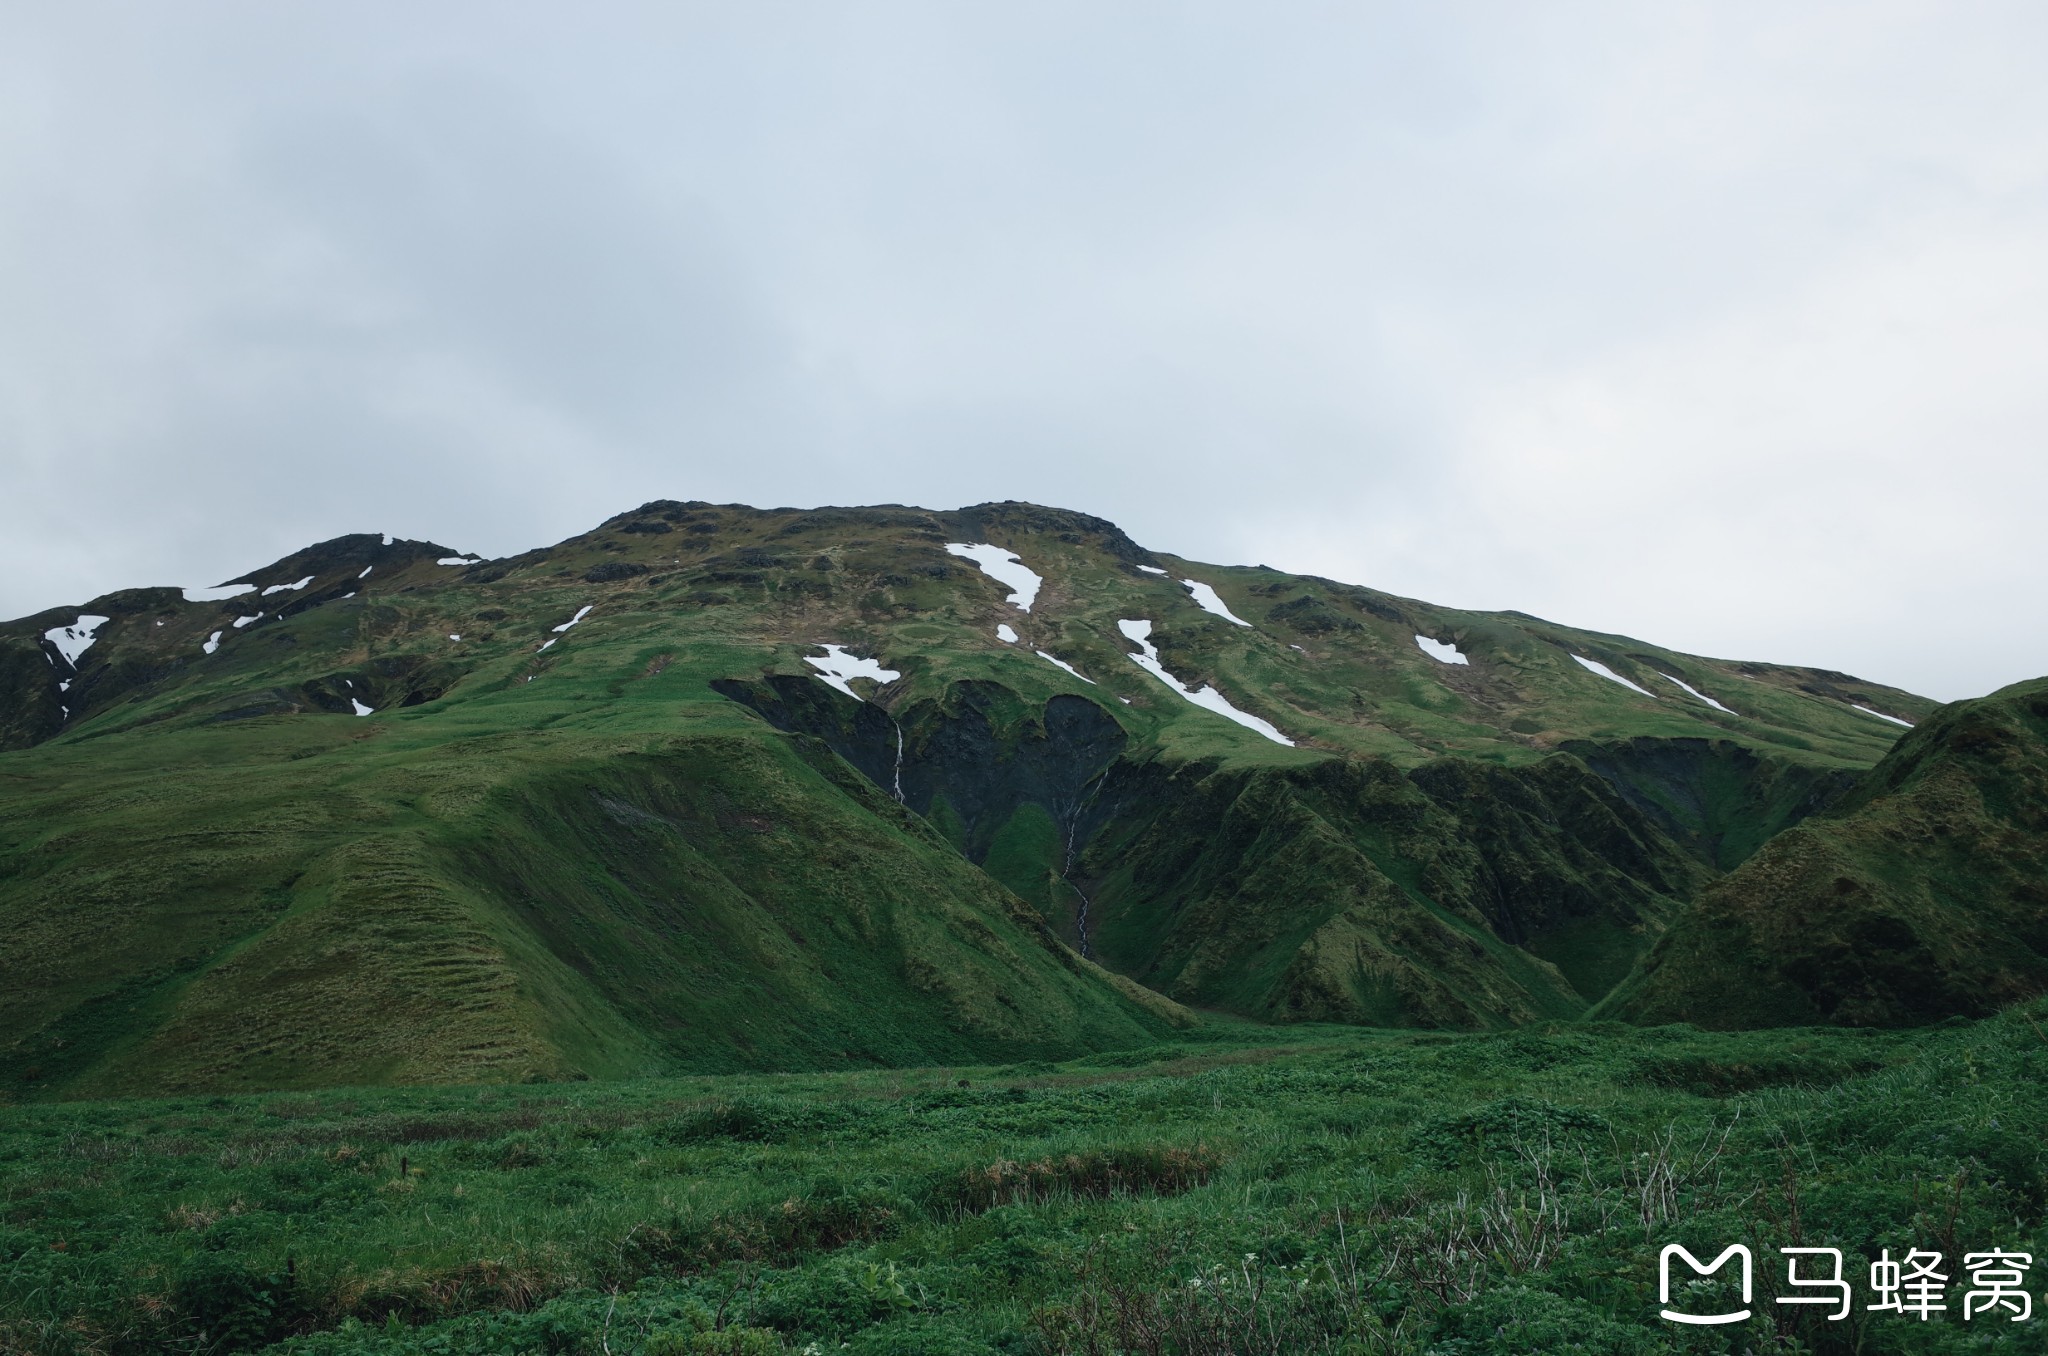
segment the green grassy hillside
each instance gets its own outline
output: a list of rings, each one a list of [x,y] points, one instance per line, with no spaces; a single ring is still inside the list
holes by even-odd
[[[1172,1000],[1264,1018],[1479,1027],[1582,1012],[1645,950],[1693,891],[1885,754],[1900,728],[1856,707],[1921,720],[1931,703],[1835,673],[1700,658],[1511,614],[1464,613],[1319,579],[1156,556],[1101,519],[1028,505],[768,511],[659,501],[553,547],[497,561],[465,561],[440,545],[359,535],[319,544],[247,576],[248,593],[213,603],[138,587],[0,627],[0,1083],[15,1097],[1050,1057],[1149,1041],[1194,1018]],[[993,544],[1040,577],[1031,607],[948,544]],[[810,665],[831,644],[894,675],[835,692]],[[1147,671],[1124,623],[1144,621],[1155,661],[1208,706]],[[1290,745],[1217,713],[1221,705],[1270,724]],[[1432,658],[1416,638],[1456,647],[1467,663]],[[1234,620],[1203,604],[1182,579],[1209,587]]]
[[[1952,706],[1916,729],[1834,806],[1773,838],[1738,870],[1712,886],[1646,957],[1640,970],[1608,1002],[1604,1011],[1642,1021],[1686,1020],[1713,1027],[1792,1025],[1826,1021],[1858,1025],[1903,1026],[1955,1015],[1978,1015],[2048,989],[2048,680],[2038,680]]]

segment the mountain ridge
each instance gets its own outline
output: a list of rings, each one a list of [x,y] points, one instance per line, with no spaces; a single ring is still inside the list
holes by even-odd
[[[1920,721],[1937,708],[1912,694],[1817,670],[1706,658],[1513,614],[1464,612],[1334,581],[1149,552],[1107,519],[1029,504],[772,510],[657,499],[556,544],[489,561],[371,533],[318,542],[241,576],[239,597],[137,588],[0,625],[0,955],[25,982],[0,1000],[0,1023],[24,1033],[0,1053],[0,1079],[42,1095],[133,1090],[1051,1057],[1148,1041],[1208,1008],[1252,1018],[1471,1028],[1577,1016],[1603,999],[1701,892],[1781,830],[1824,808],[1889,751],[1900,729],[1856,706]]]

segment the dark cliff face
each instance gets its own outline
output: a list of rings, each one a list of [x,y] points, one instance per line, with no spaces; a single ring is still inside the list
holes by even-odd
[[[1667,918],[1711,873],[1574,757],[1513,769],[1448,758],[1405,774],[1382,760],[1329,760],[1298,769],[1242,771],[1127,757],[1125,736],[1112,714],[1085,698],[1057,696],[1036,710],[997,683],[956,682],[941,701],[912,703],[895,712],[850,699],[813,679],[782,677],[718,686],[779,728],[816,736],[875,785],[933,821],[969,857],[1044,910],[1103,962],[1180,999],[1260,1017],[1475,1026],[1570,1014],[1602,996],[1658,934]]]
[[[1071,828],[1087,820],[1096,789],[1129,742],[1121,727],[1100,705],[1081,697],[1057,695],[1035,710],[1008,689],[986,681],[951,684],[941,701],[912,702],[894,715],[875,703],[854,701],[815,679],[783,676],[754,682],[722,681],[713,688],[756,711],[777,728],[816,736],[881,788],[917,812],[938,820],[972,862],[984,862],[997,833],[1025,804],[1040,808],[1056,823]]]

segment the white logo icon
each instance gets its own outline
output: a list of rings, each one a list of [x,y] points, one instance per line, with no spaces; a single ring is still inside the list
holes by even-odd
[[[1711,1262],[1704,1264],[1680,1244],[1669,1244],[1662,1249],[1659,1262],[1660,1289],[1661,1317],[1672,1322],[1699,1325],[1719,1325],[1746,1321],[1753,1315],[1747,1307],[1735,1312],[1710,1315],[1695,1315],[1678,1312],[1668,1307],[1671,1301],[1671,1260],[1675,1256],[1682,1258],[1698,1278],[1712,1275],[1732,1258],[1739,1257],[1741,1264],[1741,1301],[1746,1306],[1752,1301],[1752,1256],[1745,1244],[1730,1245]]]

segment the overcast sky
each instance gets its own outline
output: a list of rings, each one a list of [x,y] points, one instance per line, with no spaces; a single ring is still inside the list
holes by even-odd
[[[799,505],[1028,499],[1107,515],[1153,549],[1328,575],[1458,607],[1511,608],[1705,654],[1834,667],[1950,700],[2048,672],[2048,6],[2029,4],[1553,3],[512,4],[0,3],[0,615],[14,616],[138,583],[210,584],[342,531],[387,531],[494,555],[555,541],[650,497]]]

